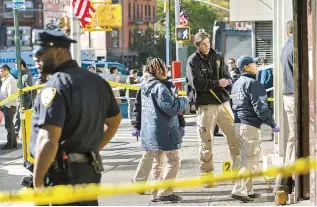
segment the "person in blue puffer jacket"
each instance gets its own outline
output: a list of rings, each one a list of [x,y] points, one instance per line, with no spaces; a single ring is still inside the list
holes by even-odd
[[[180,151],[182,140],[178,115],[184,112],[188,104],[188,99],[184,97],[175,98],[165,83],[167,76],[167,70],[164,62],[158,58],[154,58],[146,64],[146,72],[151,75],[141,87],[141,101],[142,105],[141,126],[141,143],[143,150],[151,151],[153,154],[152,177],[156,183],[162,180],[173,179],[177,177],[180,167]],[[174,194],[173,189],[168,189],[152,190],[152,202],[168,201],[172,201],[176,202],[181,200],[180,196]],[[166,170],[162,171],[163,159],[166,155],[167,163]]]

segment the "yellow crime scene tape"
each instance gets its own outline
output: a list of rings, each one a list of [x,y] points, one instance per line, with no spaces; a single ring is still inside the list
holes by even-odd
[[[110,86],[115,87],[126,89],[131,90],[139,90],[140,88],[140,86],[136,86],[124,84],[110,81],[106,81],[108,82]],[[179,91],[178,94],[183,96],[186,95],[186,91]]]
[[[19,95],[29,91],[36,90],[41,88],[45,85],[43,84],[34,86],[26,87],[22,89],[10,96],[0,102],[0,106],[2,106],[11,101],[17,98]],[[122,89],[135,90],[139,90],[140,88],[140,86],[136,86],[119,83],[110,81],[106,81],[108,82],[110,86],[115,87],[121,88]],[[179,91],[178,94],[182,96],[184,96],[187,94],[186,91]],[[268,101],[274,101],[274,98],[268,98]]]
[[[24,93],[25,92],[26,92],[39,89],[43,87],[45,85],[43,84],[39,85],[38,85],[22,88],[24,89],[21,89],[17,92],[6,98],[0,102],[0,106],[2,106],[11,101],[17,98],[18,98],[18,96]]]
[[[0,202],[33,202],[40,205],[49,204],[58,204],[69,203],[79,201],[93,200],[101,196],[107,196],[128,193],[147,191],[155,189],[168,188],[177,188],[194,187],[202,185],[206,183],[216,183],[238,179],[264,176],[271,177],[275,177],[279,174],[285,176],[289,176],[293,174],[305,174],[312,170],[316,170],[316,159],[302,158],[297,160],[293,165],[286,166],[281,168],[273,167],[266,170],[252,173],[248,172],[243,174],[238,174],[237,170],[230,173],[225,173],[221,175],[211,175],[181,179],[164,181],[153,184],[149,184],[145,182],[132,184],[131,183],[125,184],[103,184],[99,185],[95,184],[77,185],[73,186],[69,185],[64,185],[44,188],[39,190],[27,189],[23,189],[17,192],[0,192]],[[0,106],[6,104],[25,92],[42,88],[44,84],[40,85],[34,86],[24,88],[0,102]],[[108,82],[111,86],[131,90],[138,90],[141,87],[109,81]],[[186,95],[186,91],[180,91],[179,95]]]
[[[295,173],[297,175],[302,174],[306,174],[316,169],[316,160],[310,157],[297,159],[294,164],[278,168],[276,167],[271,167],[264,171],[252,172],[247,172],[242,174],[238,174],[237,171],[220,175],[211,175],[172,180],[168,180],[156,183],[152,183],[140,182],[141,183],[103,184],[69,185],[63,185],[34,190],[32,189],[23,189],[17,192],[0,192],[0,202],[33,202],[39,205],[50,204],[60,204],[81,201],[95,200],[100,196],[107,196],[130,193],[147,191],[156,189],[169,188],[187,188],[200,186],[206,183],[217,183],[221,182],[247,178],[252,178],[262,176],[275,177],[279,174],[283,175],[283,177],[288,177]]]

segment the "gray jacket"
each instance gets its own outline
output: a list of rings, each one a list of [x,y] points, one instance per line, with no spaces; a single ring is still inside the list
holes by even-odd
[[[31,70],[27,69],[23,71],[22,72],[22,88],[29,87],[29,86],[33,86],[33,83],[32,74]],[[33,97],[34,96],[33,93],[35,92],[31,91],[30,91],[23,94],[24,102],[24,108],[26,109],[30,109],[32,107]]]
[[[293,38],[291,35],[282,50],[280,60],[282,66],[283,72],[283,86],[284,84],[283,94],[294,94],[294,84],[293,65]]]

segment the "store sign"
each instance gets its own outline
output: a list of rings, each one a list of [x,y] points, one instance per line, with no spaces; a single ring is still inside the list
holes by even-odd
[[[25,10],[26,9],[25,0],[15,0],[11,1],[13,2],[13,8],[16,9],[21,10]]]
[[[15,63],[16,62],[16,58],[0,58],[0,64],[6,64]]]

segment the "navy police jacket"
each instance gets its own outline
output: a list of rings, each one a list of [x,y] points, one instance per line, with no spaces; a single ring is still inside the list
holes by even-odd
[[[235,117],[235,123],[241,123],[253,126],[260,129],[261,124],[264,123],[274,128],[276,124],[273,117],[271,112],[268,107],[267,95],[264,87],[261,83],[256,80],[256,75],[245,72],[243,72],[238,80],[233,84],[232,93],[232,100],[233,104],[232,107]]]

